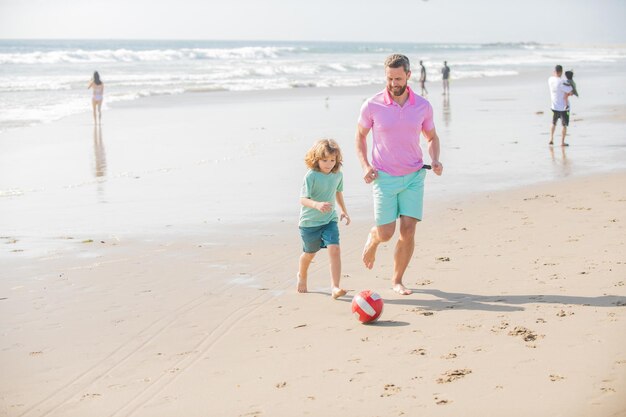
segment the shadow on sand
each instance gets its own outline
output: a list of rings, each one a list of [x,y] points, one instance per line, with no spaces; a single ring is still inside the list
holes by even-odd
[[[436,311],[441,311],[446,309],[500,311],[524,311],[520,305],[541,303],[545,304],[574,305],[600,307],[621,307],[626,306],[626,297],[608,295],[593,297],[554,295],[506,295],[490,296],[460,293],[454,293],[437,290],[413,289],[413,295],[401,298],[391,299],[385,299],[385,303],[390,304],[414,306]],[[440,298],[437,300],[426,300],[418,298],[420,294],[425,294]]]

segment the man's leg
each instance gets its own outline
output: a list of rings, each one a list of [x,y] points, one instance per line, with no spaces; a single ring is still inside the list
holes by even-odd
[[[394,222],[379,226],[375,226],[371,229],[366,242],[363,253],[362,258],[365,265],[368,269],[372,269],[375,261],[375,257],[377,248],[380,243],[389,241],[393,235],[395,230],[396,222]]]
[[[567,131],[567,126],[563,126],[562,131],[562,139],[561,144],[562,146],[566,146],[565,140]]]
[[[417,222],[418,220],[412,217],[404,216],[400,216],[400,236],[395,248],[394,259],[394,272],[392,280],[393,289],[401,295],[409,295],[412,291],[406,288],[402,282],[403,276],[407,268],[413,254],[415,245],[415,235]]]

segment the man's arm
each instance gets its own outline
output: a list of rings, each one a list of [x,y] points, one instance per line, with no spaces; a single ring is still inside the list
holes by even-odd
[[[357,155],[361,164],[363,170],[365,182],[369,184],[375,179],[377,178],[377,172],[375,168],[373,168],[369,162],[367,155],[367,136],[369,133],[370,129],[363,127],[359,124],[357,125],[356,140],[356,147]]]
[[[431,160],[432,169],[435,174],[441,175],[443,170],[443,165],[439,162],[440,150],[440,141],[435,128],[428,131],[423,131],[423,133],[428,142],[428,149]]]

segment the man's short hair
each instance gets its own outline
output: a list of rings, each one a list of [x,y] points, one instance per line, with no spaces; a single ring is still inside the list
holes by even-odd
[[[560,65],[556,65],[555,68],[555,72],[560,73],[564,72],[563,71],[563,67]]]
[[[405,55],[397,54],[392,54],[386,58],[384,65],[386,69],[387,67],[392,68],[398,68],[402,67],[407,74],[410,70],[410,63],[409,59]]]

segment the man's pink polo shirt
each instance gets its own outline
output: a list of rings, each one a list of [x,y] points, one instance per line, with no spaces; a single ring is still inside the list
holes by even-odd
[[[361,108],[358,124],[365,128],[371,129],[373,137],[372,160],[373,167],[393,176],[402,176],[418,171],[423,165],[423,156],[419,141],[421,131],[431,131],[434,127],[432,107],[428,101],[417,95],[407,86],[409,98],[402,107],[392,100],[387,88],[366,101]]]

